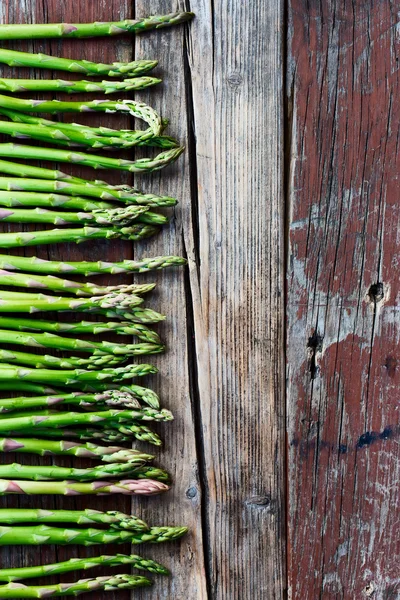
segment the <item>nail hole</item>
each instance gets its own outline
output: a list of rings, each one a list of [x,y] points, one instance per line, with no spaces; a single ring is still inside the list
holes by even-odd
[[[377,303],[383,300],[384,296],[384,286],[382,282],[376,282],[370,286],[368,293],[371,302]]]
[[[197,489],[194,487],[190,487],[186,492],[186,494],[187,498],[192,499],[196,497],[197,493]]]
[[[311,375],[311,379],[315,379],[319,372],[319,367],[317,363],[317,353],[322,352],[323,336],[316,330],[308,340],[307,347],[309,350],[310,357],[309,358],[309,370]]]

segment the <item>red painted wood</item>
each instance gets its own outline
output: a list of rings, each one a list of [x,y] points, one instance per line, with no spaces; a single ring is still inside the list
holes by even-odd
[[[364,0],[319,2],[304,0],[290,0],[288,80],[289,100],[290,181],[288,280],[288,395],[289,491],[289,597],[297,600],[375,598],[399,598],[399,536],[398,517],[399,495],[399,292],[400,259],[399,248],[399,70],[398,3]],[[383,286],[383,297],[372,288],[379,281]]]

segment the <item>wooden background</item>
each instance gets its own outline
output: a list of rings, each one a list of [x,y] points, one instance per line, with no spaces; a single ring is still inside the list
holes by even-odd
[[[160,88],[136,95],[171,119],[170,132],[185,143],[187,151],[177,164],[158,175],[138,177],[135,183],[143,189],[168,193],[180,198],[170,226],[155,240],[132,247],[123,242],[41,248],[39,256],[57,258],[119,258],[174,253],[188,256],[190,269],[146,276],[159,284],[152,305],[169,316],[160,329],[170,349],[155,361],[161,374],[147,382],[161,394],[164,406],[172,409],[177,419],[163,428],[165,446],[157,461],[174,474],[174,487],[165,497],[132,502],[132,510],[155,524],[188,524],[192,531],[181,543],[136,548],[138,552],[165,562],[175,573],[172,579],[157,578],[153,590],[135,594],[137,598],[237,600],[400,599],[399,560],[399,312],[399,46],[399,0],[255,0],[247,4],[238,0],[174,0],[73,2],[69,0],[3,0],[2,22],[24,22],[112,20],[190,8],[198,15],[190,27],[110,40],[10,43],[9,47],[101,61],[127,60],[133,57],[160,58],[159,74],[165,79]],[[1,565],[16,565],[98,554],[99,549],[51,548],[35,549],[8,548],[1,550]],[[41,507],[87,507],[130,510],[127,499],[41,499]],[[86,117],[87,122],[124,127],[133,126],[125,116]],[[8,498],[1,505],[35,506],[40,500]],[[131,181],[130,176],[108,173],[109,182]],[[127,600],[128,592],[103,596]],[[89,175],[89,170],[75,168],[74,173]],[[47,77],[45,71],[34,71],[34,77]]]

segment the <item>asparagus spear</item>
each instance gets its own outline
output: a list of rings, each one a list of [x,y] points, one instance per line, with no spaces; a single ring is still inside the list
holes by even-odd
[[[144,120],[149,126],[148,131],[139,131],[135,132],[141,140],[160,135],[163,129],[162,119],[154,109],[144,103],[133,100],[120,100],[116,101],[106,100],[98,100],[83,102],[66,102],[55,100],[28,100],[2,95],[0,95],[0,106],[3,108],[23,112],[41,112],[48,113],[71,112],[124,112],[129,114],[134,117]],[[4,50],[0,48],[0,56]]]
[[[10,525],[25,523],[43,523],[47,524],[52,523],[69,523],[82,525],[105,524],[113,529],[124,529],[138,531],[148,531],[149,527],[146,523],[134,515],[130,515],[116,511],[112,511],[104,512],[92,509],[78,510],[53,510],[31,509],[22,508],[12,509],[7,508],[5,509],[0,509],[0,523]]]
[[[135,146],[145,146],[162,148],[166,149],[179,147],[179,142],[170,136],[155,136],[150,129],[143,131],[131,131],[129,136],[124,136],[118,135],[115,137],[99,136],[92,128],[83,126],[79,128],[74,128],[55,122],[50,121],[52,127],[48,126],[44,127],[38,124],[29,124],[21,123],[21,118],[17,122],[11,123],[0,119],[0,133],[5,134],[18,139],[29,139],[42,141],[48,143],[52,143],[66,147],[85,147],[98,149],[102,148],[106,150],[129,149]],[[0,109],[0,114],[6,114],[8,111]]]
[[[6,413],[21,409],[32,410],[33,408],[46,407],[65,404],[74,405],[86,408],[96,406],[117,407],[140,409],[141,406],[137,398],[127,391],[111,390],[111,389],[104,392],[88,394],[81,392],[75,392],[59,395],[53,395],[26,397],[0,398],[0,413]]]
[[[84,321],[76,323],[57,322],[51,321],[8,317],[0,315],[0,328],[9,329],[16,331],[41,331],[71,334],[94,334],[109,333],[123,335],[135,336],[144,341],[155,344],[160,344],[161,342],[158,334],[145,325],[128,322],[106,322]],[[91,292],[95,290],[97,286],[92,286]],[[90,284],[86,283],[81,285],[85,286]]]
[[[47,205],[58,206],[66,206],[66,201],[63,200],[64,196],[87,196],[104,200],[119,201],[129,204],[146,205],[150,207],[165,206],[173,206],[177,204],[176,199],[166,196],[160,196],[152,194],[144,194],[133,188],[109,186],[103,182],[93,182],[77,178],[73,178],[59,171],[4,161],[0,160],[0,172],[20,176],[11,178],[0,177],[0,189],[9,191],[40,192],[52,193],[61,191],[63,195],[57,194],[54,201],[49,196]],[[76,200],[76,206],[82,208],[89,205],[77,204],[88,200],[84,198]],[[43,197],[37,197],[38,201],[44,202]],[[70,208],[75,207],[71,203]],[[98,208],[103,207],[99,203]]]
[[[87,196],[98,199],[123,202],[127,204],[140,204],[152,207],[161,206],[173,206],[177,204],[177,200],[167,196],[160,196],[152,194],[144,194],[136,189],[129,186],[110,186],[101,181],[90,181],[78,178],[74,178],[58,171],[0,160],[0,171],[15,176],[11,178],[0,177],[0,189],[17,191],[34,192],[60,192],[64,195],[75,196]],[[57,196],[60,206],[66,206],[61,199]]]
[[[37,167],[30,165],[15,163],[10,161],[0,160],[0,171],[1,173],[19,177],[25,177],[36,178],[47,180],[68,181],[73,184],[86,185],[88,181],[65,173],[59,170],[49,169],[41,167]],[[107,185],[103,181],[101,185]]]
[[[95,169],[114,169],[139,173],[144,172],[148,173],[162,169],[176,160],[185,151],[183,147],[174,148],[161,153],[153,158],[144,158],[133,161],[122,159],[106,157],[100,155],[88,154],[81,152],[57,149],[14,144],[10,143],[0,144],[0,156],[9,158],[43,160],[65,162],[89,166]]]
[[[87,358],[75,357],[74,356],[66,358],[52,355],[44,355],[0,349],[0,361],[6,361],[10,364],[24,365],[29,367],[51,369],[49,368],[66,369],[84,368],[97,369],[117,365],[126,360],[124,356],[106,355]]]
[[[75,225],[90,224],[115,227],[120,226],[129,226],[139,217],[148,210],[148,206],[127,206],[127,207],[108,209],[96,209],[90,212],[69,212],[53,211],[42,208],[29,209],[11,208],[0,208],[0,221],[16,223],[30,223],[64,225]]]
[[[161,83],[162,80],[154,77],[148,77],[144,76],[131,79],[126,79],[122,81],[87,81],[83,80],[73,81],[67,81],[59,79],[52,79],[48,80],[42,79],[14,79],[0,78],[0,90],[13,93],[18,92],[43,92],[54,91],[70,93],[90,93],[95,92],[107,94],[121,92],[126,92],[134,90],[141,90],[154,85]]]
[[[35,192],[13,191],[0,191],[0,206],[15,208],[43,207],[44,208],[62,208],[66,210],[76,210],[88,212],[98,209],[116,208],[110,202],[96,201],[89,198],[79,197],[72,197],[65,195],[51,193]],[[44,181],[45,184],[50,183],[53,185],[58,182],[50,182]],[[22,188],[24,180],[21,180]],[[32,182],[37,180],[28,180]]]
[[[134,20],[126,20],[114,22],[101,22],[68,24],[70,23],[32,24],[8,24],[0,25],[0,39],[21,39],[60,38],[64,37],[71,38],[82,38],[104,36],[111,36],[126,33],[131,33],[135,34],[154,29],[158,29],[182,23],[191,20],[195,14],[190,12],[177,12],[164,15],[156,15]]]
[[[132,442],[132,438],[157,446],[162,446],[162,440],[156,433],[147,426],[134,422],[130,424],[119,423],[111,420],[106,423],[107,428],[83,428],[81,427],[70,430],[66,428],[62,428],[57,431],[53,429],[43,428],[40,429],[40,436],[45,438],[54,439],[78,439],[84,441],[100,440],[104,442],[115,443]],[[24,428],[24,429],[1,431],[2,435],[9,437],[31,437],[39,434],[34,426]]]
[[[148,364],[133,365],[112,369],[105,369],[101,371],[89,371],[78,369],[67,371],[39,369],[18,368],[2,364],[0,364],[0,381],[4,382],[19,379],[35,383],[52,383],[58,385],[72,385],[77,383],[81,383],[95,381],[112,381],[117,382],[136,377],[150,374],[157,373],[157,368]]]
[[[33,308],[32,312],[37,312],[38,309],[42,310],[47,306],[49,310],[72,310],[77,311],[88,310],[98,308],[125,309],[129,309],[143,304],[143,298],[133,294],[125,294],[117,292],[113,292],[106,295],[77,298],[48,296],[40,293],[31,293],[28,295],[22,292],[2,291],[0,293],[0,312],[7,312],[7,302],[14,302],[14,312],[24,312],[24,310],[19,310],[19,306],[24,306],[24,303],[31,303]]]
[[[133,425],[132,421],[169,421],[173,419],[172,413],[166,409],[159,410],[148,407],[143,407],[139,409],[123,410],[110,409],[91,412],[58,412],[54,414],[38,414],[38,410],[33,414],[25,416],[6,416],[0,420],[0,432],[9,431],[21,431],[25,429],[35,428],[39,432],[44,428],[59,428],[72,426],[87,425],[93,425],[97,427],[102,423],[109,427],[113,427],[114,423],[119,430],[120,423],[126,423],[126,427]]]
[[[95,557],[79,558],[73,558],[67,561],[39,566],[16,568],[0,569],[0,581],[12,582],[30,578],[40,577],[48,575],[57,575],[79,570],[87,570],[98,566],[103,567],[108,566],[113,567],[121,565],[130,565],[134,568],[162,575],[169,575],[168,569],[162,565],[154,561],[135,555],[129,555],[117,554],[113,556],[104,555]]]
[[[110,383],[92,382],[88,383],[83,383],[73,384],[66,389],[76,388],[81,392],[97,393],[115,390],[125,392],[155,409],[160,407],[160,400],[157,394],[153,390],[132,383],[128,385],[125,383],[122,385]],[[38,384],[34,384],[23,381],[10,381],[6,383],[0,382],[0,391],[13,392],[19,391],[30,392],[36,395],[46,395],[50,394],[59,395],[66,392],[61,389]],[[62,389],[63,384],[59,385]]]
[[[48,481],[69,480],[81,482],[91,482],[104,479],[118,477],[129,477],[136,479],[145,479],[142,474],[151,473],[156,481],[169,479],[164,471],[155,468],[145,467],[146,471],[143,473],[142,467],[137,467],[129,463],[110,463],[86,469],[82,469],[53,466],[23,465],[16,463],[12,464],[0,465],[0,479],[5,480],[13,480],[20,479],[32,481]],[[138,469],[138,477],[136,474],[136,469]]]
[[[22,139],[36,139],[52,143],[52,142],[66,146],[78,146],[109,149],[128,148],[135,146],[152,146],[166,149],[178,147],[180,142],[169,136],[155,134],[152,127],[144,131],[126,130],[118,130],[102,127],[85,126],[79,123],[66,123],[37,117],[19,111],[24,109],[19,105],[17,110],[12,110],[1,105],[1,95],[0,97],[0,113],[10,118],[13,122],[0,121],[0,132]],[[137,116],[141,115],[140,108],[148,109],[147,105],[140,104],[135,107]],[[54,109],[59,108],[59,102],[53,106]],[[96,100],[95,107],[100,102],[108,102]],[[123,109],[118,102],[118,111]],[[78,103],[67,103],[70,107]],[[163,124],[161,119],[161,128]]]
[[[147,206],[127,206],[122,208],[102,209],[95,209],[90,212],[65,212],[50,210],[43,208],[28,209],[22,208],[0,208],[0,221],[7,223],[47,223],[55,225],[99,225],[115,227],[121,226],[128,227],[144,213],[149,210]]]
[[[72,583],[63,583],[50,585],[28,586],[18,583],[10,583],[0,587],[0,598],[17,598],[18,600],[24,598],[38,598],[68,596],[77,596],[84,593],[96,591],[118,591],[126,589],[134,589],[144,587],[151,586],[152,582],[143,576],[121,575],[116,575],[112,577],[108,576],[91,579],[80,580]]]
[[[0,206],[12,208],[61,208],[64,210],[90,212],[98,210],[114,210],[119,207],[109,202],[93,200],[89,198],[79,197],[72,197],[65,195],[49,193],[16,191],[0,191]],[[168,218],[164,215],[149,210],[150,206],[149,199],[146,197],[137,195],[133,202],[126,200],[123,201],[127,207],[146,208],[138,213],[143,212],[136,217],[139,222],[147,222],[162,225],[168,223]],[[165,200],[155,200],[163,203]],[[57,182],[44,182],[53,184]]]
[[[24,246],[34,246],[43,244],[66,243],[82,243],[94,239],[116,239],[120,238],[125,240],[138,241],[154,235],[159,231],[158,227],[145,224],[137,224],[130,227],[114,228],[99,228],[87,226],[82,228],[70,229],[56,229],[40,231],[7,233],[0,233],[0,247],[5,248],[10,248]]]
[[[44,494],[73,496],[78,495],[107,495],[119,493],[125,495],[144,495],[148,496],[157,494],[168,491],[169,486],[159,481],[147,479],[129,479],[118,481],[101,481],[78,483],[71,481],[33,481],[0,479],[0,495],[16,494],[35,495],[42,495]],[[11,528],[0,527],[0,546],[4,541],[3,530]],[[125,531],[118,531],[118,533],[129,533]],[[83,532],[86,530],[79,530]]]
[[[143,295],[153,290],[156,284],[152,283],[146,284],[135,284],[112,286],[99,286],[90,282],[79,282],[63,279],[53,276],[27,275],[25,274],[12,272],[0,269],[0,285],[45,289],[58,292],[69,292],[79,296],[87,296],[106,295],[110,293],[122,293],[126,294],[131,293],[135,295]]]
[[[111,354],[127,356],[132,355],[155,354],[163,351],[164,347],[159,344],[142,343],[134,344],[118,344],[106,341],[96,342],[78,339],[66,338],[50,333],[29,333],[6,330],[0,330],[0,343],[21,345],[26,346],[33,346],[39,348],[52,348],[60,350],[68,350],[84,352],[89,352],[95,356],[102,356],[105,354]]]
[[[45,525],[22,527],[0,527],[0,545],[42,545],[47,544],[72,545],[81,545],[88,546],[107,543],[129,543],[135,545],[145,543],[160,543],[177,540],[187,533],[188,527],[151,527],[149,531],[139,532],[124,530],[110,529],[106,530],[92,529],[79,529],[50,527]],[[47,486],[49,484],[38,484]]]
[[[107,463],[124,462],[128,462],[140,466],[149,461],[153,460],[155,456],[135,450],[116,446],[101,446],[91,443],[83,443],[61,440],[48,440],[32,438],[0,438],[0,451],[5,452],[32,453],[43,456],[46,455],[73,456],[100,460]]]
[[[43,429],[40,433],[41,438],[56,439],[64,439],[68,440],[73,439],[77,439],[81,441],[86,441],[101,440],[99,441],[115,444],[113,443],[132,442],[132,435],[125,435],[116,430],[110,429],[80,428],[74,430],[62,429],[58,431],[48,429],[48,430]],[[2,433],[9,438],[14,438],[18,437],[22,438],[26,436],[31,437],[37,435],[37,431],[33,428],[16,432],[12,431]],[[160,442],[154,445],[162,445],[161,439]]]
[[[172,266],[179,266],[187,264],[184,258],[174,256],[162,256],[151,258],[145,258],[139,261],[131,260],[125,260],[117,263],[99,261],[97,262],[89,262],[85,261],[77,262],[71,262],[51,261],[40,259],[36,257],[25,257],[0,254],[0,267],[9,271],[19,270],[29,272],[47,274],[72,273],[78,275],[83,275],[88,276],[105,273],[117,274],[122,273],[142,273],[165,268]]]
[[[142,224],[137,224],[129,227],[113,228],[102,228],[86,226],[82,228],[70,229],[56,229],[39,231],[8,233],[0,233],[0,247],[5,248],[10,248],[24,246],[32,246],[44,244],[61,243],[73,242],[78,244],[93,239],[116,239],[120,238],[125,240],[138,241],[154,235],[160,230],[157,226]]]
[[[0,206],[12,208],[37,208],[41,207],[46,208],[57,208],[61,207],[66,210],[82,211],[86,212],[95,212],[95,215],[90,215],[90,219],[83,219],[86,221],[96,221],[101,214],[99,211],[105,211],[112,210],[111,215],[113,219],[119,214],[114,212],[116,208],[122,216],[121,208],[108,202],[95,201],[81,197],[76,197],[72,198],[66,195],[41,193],[42,192],[18,192],[0,191]],[[129,216],[130,208],[137,209],[133,211],[136,222],[160,225],[166,224],[169,220],[167,216],[149,210],[149,205],[145,197],[145,203],[141,206],[140,201],[144,198],[138,198],[139,202],[130,203],[126,201]],[[63,212],[60,216],[61,222],[66,216]],[[69,222],[75,222],[77,219],[75,215]]]
[[[77,72],[83,75],[89,75],[98,76],[107,75],[111,77],[115,77],[130,78],[145,74],[154,68],[158,63],[158,61],[152,60],[141,60],[129,62],[115,62],[111,64],[96,63],[85,60],[78,60],[51,56],[43,54],[35,54],[10,50],[1,47],[0,52],[0,63],[6,64],[12,67],[19,67],[42,68],[73,72]]]

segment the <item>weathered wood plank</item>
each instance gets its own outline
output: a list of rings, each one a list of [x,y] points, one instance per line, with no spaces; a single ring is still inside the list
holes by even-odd
[[[192,82],[194,151],[197,165],[197,198],[193,207],[197,214],[194,245],[186,229],[185,240],[191,264],[190,279],[194,318],[198,381],[198,397],[202,436],[199,440],[204,456],[202,467],[203,475],[206,553],[210,597],[214,599],[282,599],[285,587],[284,536],[284,368],[283,355],[284,321],[283,311],[284,279],[282,72],[283,2],[261,2],[245,3],[235,0],[193,1],[185,3],[198,15],[190,28],[187,48]]]
[[[398,451],[399,317],[399,243],[398,234],[399,106],[396,101],[399,84],[399,42],[396,15],[392,2],[356,1],[351,2],[291,0],[288,79],[292,115],[289,124],[291,161],[288,305],[289,519],[289,590],[292,599],[338,598],[345,599],[372,597],[380,600],[399,597],[398,551],[399,457]]]
[[[168,346],[167,355],[152,360],[160,369],[160,374],[155,379],[164,405],[172,410],[176,417],[174,423],[164,429],[165,448],[159,460],[170,469],[174,477],[174,488],[160,501],[151,498],[143,515],[154,523],[184,524],[190,526],[190,534],[182,540],[179,551],[179,544],[151,547],[151,555],[169,566],[173,572],[173,578],[159,580],[153,594],[158,598],[183,598],[194,599],[207,598],[203,551],[201,511],[202,494],[199,480],[195,425],[196,413],[195,400],[191,391],[192,382],[191,339],[190,307],[186,305],[188,298],[185,279],[181,271],[157,274],[158,291],[157,302],[167,315],[167,321],[159,328]],[[155,90],[141,92],[138,97],[151,104],[171,121],[167,131],[188,147],[188,112],[187,93],[188,83],[185,72],[184,53],[185,26],[170,30],[160,30],[156,34],[136,37],[135,56],[139,58],[157,58],[160,62],[157,71],[164,82]],[[189,161],[191,157],[188,150],[175,165],[160,174],[154,174],[151,178],[143,176],[135,178],[135,184],[148,191],[169,194],[179,199],[179,206],[174,209],[170,225],[164,234],[144,245],[143,255],[177,254],[184,255],[186,242],[193,245],[193,218]],[[135,16],[159,13],[167,13],[178,9],[178,2],[169,0],[135,0]],[[148,598],[148,591],[134,595],[140,598]],[[148,275],[148,281],[154,280],[154,276]]]

